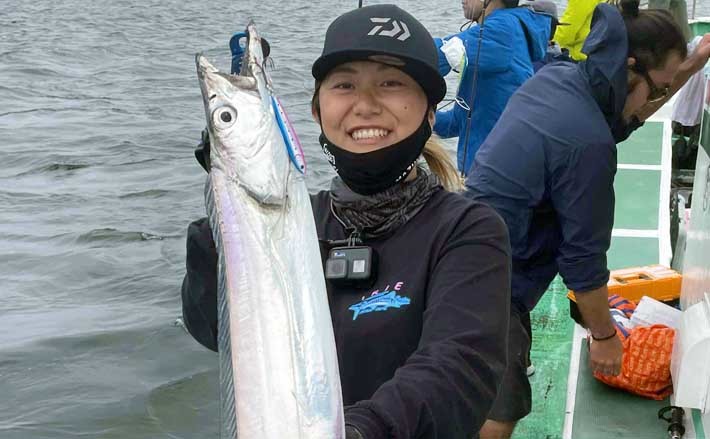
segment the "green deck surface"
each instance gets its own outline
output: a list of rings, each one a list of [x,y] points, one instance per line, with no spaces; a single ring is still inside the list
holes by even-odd
[[[610,270],[615,269],[646,265],[659,262],[659,255],[658,242],[656,239],[642,238],[614,237],[609,251],[607,254],[607,264]]]
[[[661,165],[660,145],[660,141],[663,133],[663,123],[648,121],[627,140],[617,146],[617,162],[621,164]]]
[[[616,205],[614,227],[622,229],[635,229],[658,230],[658,202],[660,194],[660,171],[639,170],[631,169],[618,169],[615,179]]]
[[[514,439],[561,439],[563,426],[566,401],[567,384],[572,336],[574,322],[569,316],[569,308],[566,288],[558,276],[553,282],[531,315],[533,330],[533,349],[531,355],[531,360],[537,371],[530,379],[532,388],[533,402],[531,414],[521,421],[515,429]]]
[[[668,400],[658,401],[647,399],[609,387],[591,377],[591,371],[588,364],[588,351],[583,347],[580,352],[580,372],[577,383],[577,401],[584,405],[576,407],[573,426],[573,439],[627,438],[642,439],[660,439],[667,438],[667,432],[668,424],[658,419],[657,414],[660,409],[670,404]]]
[[[690,24],[691,30],[693,33],[693,35],[702,35],[706,33],[710,32],[710,22],[706,21],[698,21]],[[701,0],[697,3],[699,3],[705,0]]]

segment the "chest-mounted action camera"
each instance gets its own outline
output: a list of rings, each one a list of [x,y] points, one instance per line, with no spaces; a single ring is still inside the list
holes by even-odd
[[[339,241],[329,241],[328,243],[331,247],[328,252],[328,256],[325,266],[325,278],[335,286],[345,286],[359,288],[368,288],[373,285],[377,276],[377,265],[378,259],[376,251],[371,247],[363,244],[359,234],[355,232],[347,240]]]

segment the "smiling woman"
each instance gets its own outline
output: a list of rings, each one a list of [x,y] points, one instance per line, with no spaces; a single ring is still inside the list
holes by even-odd
[[[438,54],[432,38],[420,22],[396,6],[382,5],[360,8],[338,17],[327,30],[323,53],[311,67],[317,88],[312,100],[312,114],[322,130],[318,141],[338,176],[332,180],[330,189],[311,196],[338,356],[347,439],[432,438],[469,439],[477,434],[494,400],[506,362],[506,340],[510,299],[510,252],[505,225],[491,208],[445,189],[461,185],[452,163],[431,135],[435,108],[445,94],[445,83],[438,71]],[[192,224],[188,231],[187,273],[183,285],[183,315],[188,330],[204,345],[216,351],[216,289],[217,257],[209,225],[202,219]],[[423,156],[428,166],[418,165]]]

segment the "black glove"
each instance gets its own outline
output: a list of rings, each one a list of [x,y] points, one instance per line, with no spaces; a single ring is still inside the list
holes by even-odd
[[[204,169],[209,173],[211,165],[210,160],[210,144],[209,133],[206,127],[201,133],[201,140],[194,152],[195,156],[197,160]]]
[[[351,425],[346,425],[345,430],[346,435],[346,439],[364,439],[363,435],[362,435],[358,429]]]

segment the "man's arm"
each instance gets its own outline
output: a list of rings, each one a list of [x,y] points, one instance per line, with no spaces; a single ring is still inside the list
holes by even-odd
[[[593,370],[605,374],[618,374],[621,362],[622,351],[620,341],[617,337],[606,338],[614,333],[609,311],[606,285],[610,277],[605,256],[610,244],[614,213],[614,192],[615,152],[612,145],[598,144],[581,145],[578,150],[571,153],[567,164],[557,172],[551,187],[551,196],[563,236],[557,260],[560,274],[568,287],[574,291],[585,323],[591,330],[594,338],[603,340],[594,341],[590,349],[590,360]]]
[[[640,111],[638,115],[640,121],[644,121],[654,114],[661,107],[672,98],[694,74],[704,67],[710,56],[710,33],[704,35],[702,39],[698,44],[696,48],[680,66],[672,82],[669,95],[664,99],[657,102],[646,104]]]
[[[591,331],[593,340],[590,346],[590,360],[593,371],[597,371],[604,375],[617,376],[621,370],[621,361],[623,350],[621,341],[616,335],[616,328],[611,318],[608,302],[608,290],[606,285],[599,288],[585,292],[575,293],[576,301],[586,327]]]

